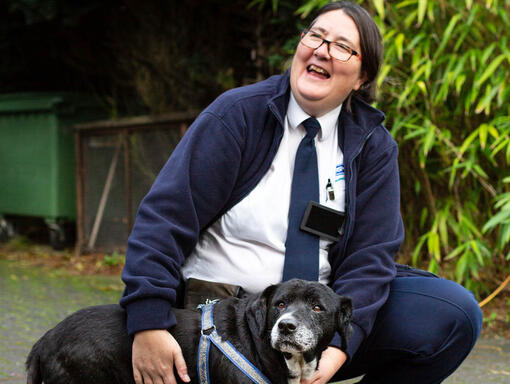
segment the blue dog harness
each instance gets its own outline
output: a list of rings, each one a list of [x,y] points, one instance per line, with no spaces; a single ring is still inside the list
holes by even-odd
[[[213,319],[213,307],[217,300],[198,306],[202,311],[201,322],[201,336],[199,344],[198,357],[198,375],[200,384],[210,384],[209,369],[209,351],[211,342],[235,365],[249,378],[256,384],[271,384],[270,381],[229,342],[223,340],[216,330]]]

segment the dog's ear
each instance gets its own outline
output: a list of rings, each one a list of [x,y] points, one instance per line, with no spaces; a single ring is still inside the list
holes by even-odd
[[[352,318],[352,313],[353,309],[352,306],[352,302],[350,298],[343,296],[338,297],[339,302],[337,314],[337,330],[342,339],[341,349],[346,350],[347,346],[347,342],[350,337],[352,332],[352,328],[350,325]]]
[[[277,289],[278,285],[271,285],[265,289],[262,293],[258,294],[254,299],[249,305],[248,311],[249,315],[248,319],[251,324],[252,331],[257,330],[257,336],[262,337],[267,327],[267,324],[269,305],[272,296],[276,289]]]

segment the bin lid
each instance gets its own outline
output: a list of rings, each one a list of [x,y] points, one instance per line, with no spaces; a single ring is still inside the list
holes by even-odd
[[[90,96],[88,97],[78,94],[73,94],[69,92],[53,93],[31,92],[33,93],[16,93],[0,95],[0,114],[11,113],[45,111],[53,111],[57,110],[61,112],[63,104],[76,107],[79,106],[89,106],[95,104],[90,100]]]

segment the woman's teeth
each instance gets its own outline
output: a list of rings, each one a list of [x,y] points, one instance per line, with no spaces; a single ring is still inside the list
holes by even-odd
[[[312,72],[312,71],[317,73],[328,78],[330,77],[329,73],[323,69],[319,67],[312,64],[313,65],[309,65],[307,69],[309,71],[307,72]]]

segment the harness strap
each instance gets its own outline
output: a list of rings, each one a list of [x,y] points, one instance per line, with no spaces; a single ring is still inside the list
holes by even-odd
[[[216,330],[213,319],[213,306],[216,301],[199,306],[202,310],[202,323],[201,336],[199,344],[198,361],[198,374],[200,384],[210,384],[209,369],[209,351],[211,342],[235,365],[252,381],[257,384],[271,384],[269,380],[243,355],[238,351],[235,348],[230,342],[223,340]]]

